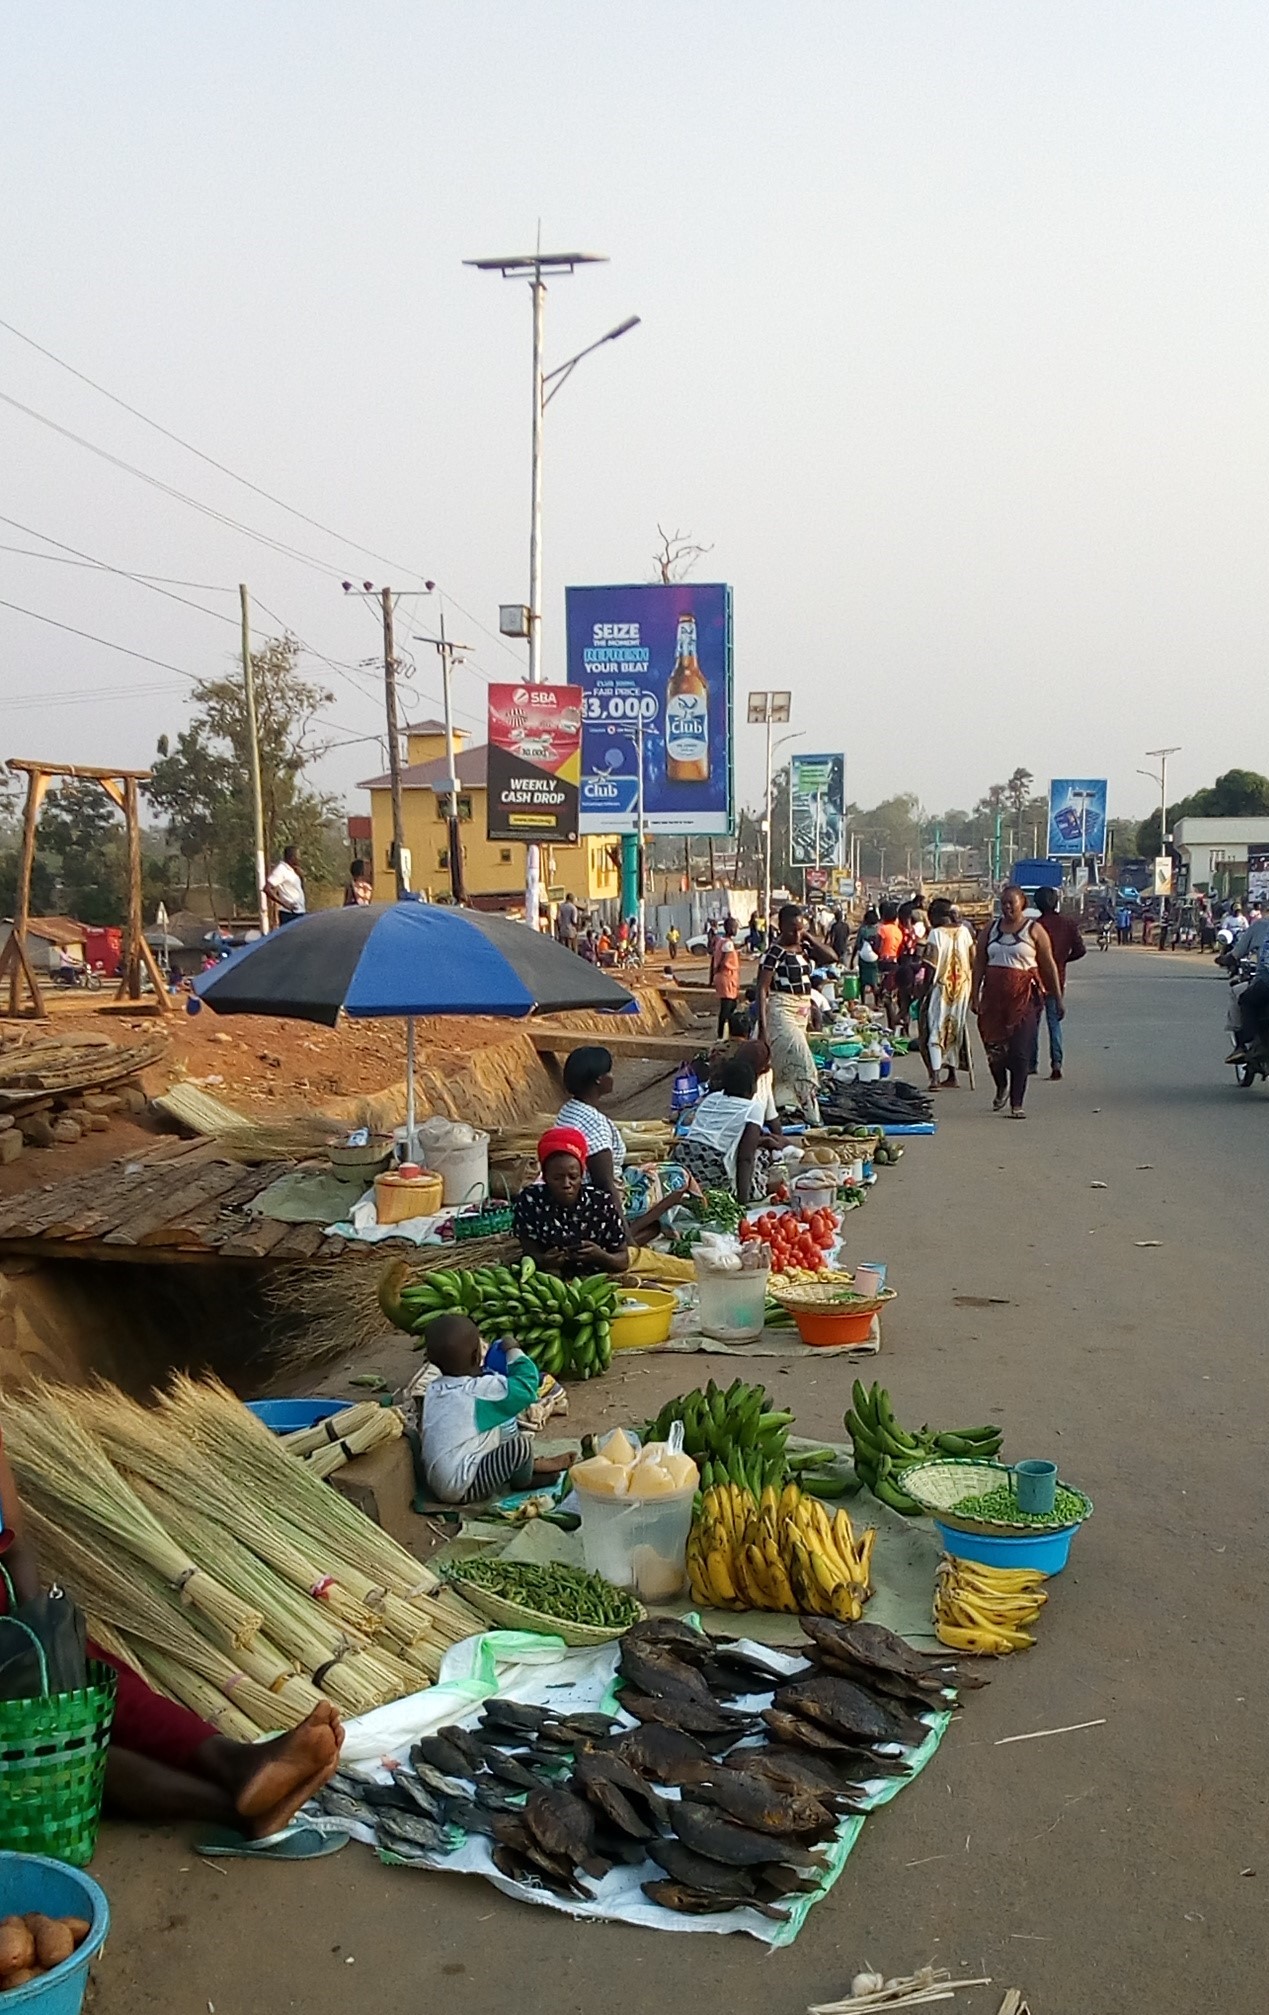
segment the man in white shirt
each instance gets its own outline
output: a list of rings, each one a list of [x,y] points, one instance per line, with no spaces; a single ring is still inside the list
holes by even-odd
[[[276,904],[278,925],[283,924],[305,914],[306,900],[299,859],[298,849],[294,845],[285,847],[281,861],[272,869],[266,881],[266,891]]]

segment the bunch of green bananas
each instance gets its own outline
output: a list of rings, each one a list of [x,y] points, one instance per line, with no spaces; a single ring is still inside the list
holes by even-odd
[[[433,1269],[411,1278],[406,1262],[395,1262],[381,1278],[378,1300],[389,1321],[423,1340],[429,1323],[443,1313],[460,1312],[470,1315],[487,1339],[512,1336],[547,1374],[586,1379],[606,1371],[611,1357],[611,1324],[617,1309],[618,1289],[607,1274],[566,1280],[540,1269],[526,1255],[515,1268],[503,1265],[466,1269]]]
[[[786,1443],[793,1414],[775,1411],[764,1387],[736,1379],[724,1393],[712,1378],[704,1390],[698,1389],[667,1402],[656,1419],[643,1429],[642,1441],[665,1441],[675,1420],[683,1423],[684,1451],[702,1466],[702,1489],[732,1481],[759,1498],[766,1483],[781,1485],[787,1472]]]
[[[852,1404],[844,1420],[853,1445],[855,1472],[879,1500],[907,1515],[921,1515],[923,1508],[902,1489],[902,1470],[911,1464],[942,1455],[992,1460],[1003,1441],[1003,1431],[995,1425],[940,1431],[924,1427],[914,1434],[901,1427],[894,1418],[889,1392],[876,1381],[869,1392],[857,1378],[852,1386]]]

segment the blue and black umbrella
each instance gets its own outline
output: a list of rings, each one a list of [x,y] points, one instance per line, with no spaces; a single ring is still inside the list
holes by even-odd
[[[317,911],[290,922],[247,945],[194,982],[195,997],[217,1013],[269,1015],[334,1025],[341,1012],[355,1018],[403,1017],[407,1022],[408,1124],[413,1127],[413,1021],[416,1016],[465,1014],[520,1019],[535,1013],[577,1010],[634,1011],[638,1005],[627,989],[550,938],[503,916],[409,900]]]

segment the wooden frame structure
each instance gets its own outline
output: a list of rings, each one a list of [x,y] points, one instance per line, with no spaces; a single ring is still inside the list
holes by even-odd
[[[52,763],[10,757],[6,766],[14,775],[26,775],[27,785],[14,919],[8,940],[0,952],[0,1001],[8,983],[8,1017],[45,1017],[47,1012],[40,984],[27,950],[31,882],[40,809],[51,780],[56,777],[96,781],[124,817],[127,842],[128,901],[124,935],[123,973],[115,999],[135,1004],[142,1002],[141,976],[143,965],[151,978],[156,1012],[169,1012],[166,981],[144,937],[142,922],[141,863],[138,785],[150,779],[151,771]],[[24,1006],[22,992],[24,983],[30,1000]]]

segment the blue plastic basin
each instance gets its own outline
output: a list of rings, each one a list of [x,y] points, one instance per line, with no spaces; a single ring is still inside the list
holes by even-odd
[[[297,1398],[266,1400],[249,1402],[249,1410],[275,1434],[286,1434],[307,1429],[347,1408],[352,1402],[339,1399]]]
[[[38,2009],[40,2015],[79,2015],[86,1991],[90,1963],[106,1938],[110,1921],[108,1901],[100,1886],[80,1871],[53,1859],[4,1850],[0,1855],[0,1917],[38,1912],[50,1917],[75,1916],[88,1919],[92,1927],[87,1938],[71,1958],[41,1978],[2,1995],[3,2008]]]
[[[944,1551],[953,1556],[1005,1569],[1028,1569],[1050,1575],[1060,1573],[1067,1564],[1072,1541],[1080,1528],[1078,1524],[1036,1535],[995,1537],[952,1530],[934,1520]]]

